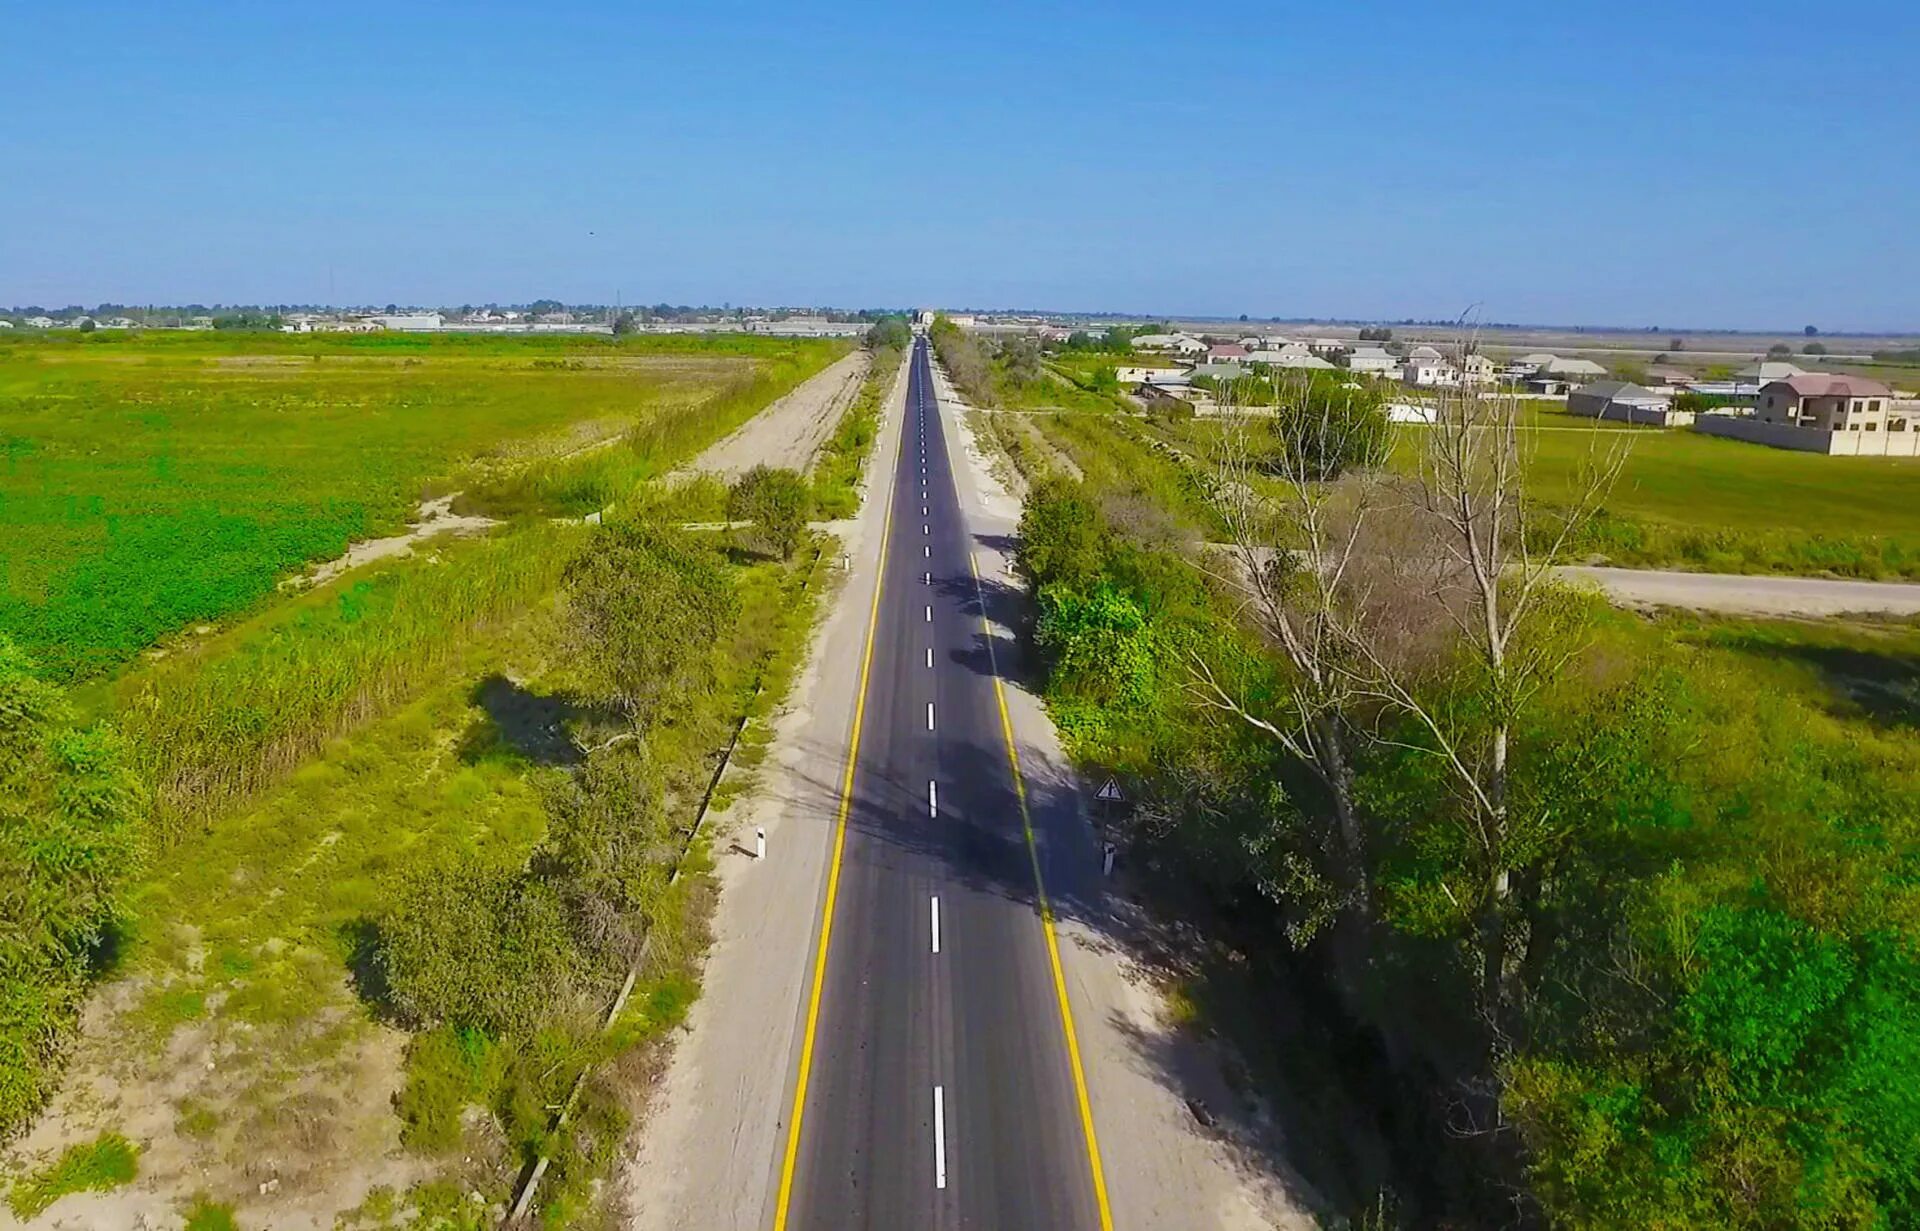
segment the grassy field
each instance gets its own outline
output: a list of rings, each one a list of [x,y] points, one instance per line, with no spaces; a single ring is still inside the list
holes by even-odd
[[[334,739],[216,823],[178,835],[128,893],[133,916],[101,1014],[76,1044],[69,1090],[26,1140],[24,1158],[40,1158],[44,1141],[110,1131],[142,1143],[142,1183],[158,1193],[232,1203],[243,1226],[271,1225],[275,1196],[332,1209],[354,1227],[464,1226],[487,1211],[463,1206],[470,1190],[502,1202],[529,1157],[546,1149],[562,1157],[545,1195],[545,1226],[566,1225],[586,1208],[606,1159],[582,1157],[548,1131],[549,1111],[585,1064],[605,1054],[557,1026],[530,1040],[487,1039],[442,1029],[409,1034],[387,1020],[366,945],[396,879],[417,864],[465,852],[508,865],[523,861],[548,828],[550,795],[580,758],[565,732],[583,685],[551,603],[535,597],[514,615],[448,647],[422,690]],[[679,829],[696,816],[720,750],[744,719],[743,749],[764,745],[763,723],[794,677],[820,591],[813,550],[788,563],[738,556],[729,568],[741,600],[740,620],[713,652],[715,687],[677,702],[675,719],[648,738],[648,757]],[[673,917],[649,917],[664,939],[613,1041],[624,1048],[646,1042],[677,1020],[695,993],[689,964],[700,943],[702,919]],[[208,641],[195,671],[215,674],[294,654],[288,643],[333,642],[338,611],[311,600]],[[492,543],[463,543],[439,565],[417,559],[377,568],[370,581],[400,591],[443,573],[481,569]],[[581,1108],[613,1125],[627,1096],[618,1067]],[[588,527],[532,528],[544,556],[563,558],[584,545]],[[262,1199],[252,1174],[260,1157],[274,1157],[281,1191]],[[750,781],[750,763],[715,798],[721,809]],[[135,697],[154,695],[155,679],[135,672],[123,685]],[[109,1079],[117,1094],[105,1104],[84,1092]],[[697,902],[705,892],[697,876],[685,882]]]
[[[638,457],[664,456],[709,426],[638,438],[684,418],[738,419],[831,360],[841,345],[739,338],[646,338],[320,337],[212,335],[60,336],[0,341],[0,629],[25,645],[55,679],[79,679],[113,668],[172,632],[243,610],[305,564],[339,555],[350,541],[399,528],[435,481],[444,486],[463,468],[492,462],[492,471],[634,431]]]

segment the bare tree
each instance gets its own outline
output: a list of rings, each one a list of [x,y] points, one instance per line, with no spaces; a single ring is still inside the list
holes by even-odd
[[[1333,878],[1341,907],[1355,909],[1364,921],[1373,918],[1373,889],[1365,830],[1355,801],[1352,744],[1354,711],[1365,688],[1353,662],[1357,620],[1368,605],[1356,563],[1377,493],[1374,482],[1337,482],[1343,469],[1378,467],[1387,441],[1376,414],[1355,406],[1350,390],[1303,380],[1280,386],[1279,410],[1249,409],[1223,390],[1221,431],[1211,459],[1212,499],[1227,532],[1233,584],[1247,595],[1247,614],[1289,668],[1289,690],[1272,709],[1256,709],[1201,656],[1192,658],[1192,692],[1205,705],[1230,715],[1275,740],[1316,778],[1324,790],[1333,820]]]
[[[1455,790],[1456,815],[1471,855],[1461,883],[1445,890],[1474,925],[1479,952],[1481,1009],[1497,1033],[1501,1027],[1515,893],[1524,907],[1538,892],[1538,870],[1557,818],[1515,814],[1509,795],[1511,742],[1515,722],[1538,692],[1579,648],[1576,638],[1533,634],[1548,595],[1552,567],[1578,530],[1600,508],[1628,455],[1632,432],[1595,429],[1569,499],[1549,512],[1538,507],[1525,482],[1537,439],[1516,396],[1464,386],[1439,391],[1432,425],[1423,429],[1410,511],[1424,527],[1413,572],[1427,574],[1416,590],[1428,596],[1431,618],[1452,624],[1459,645],[1457,690],[1437,690],[1451,700],[1436,701],[1422,674],[1388,660],[1370,638],[1357,638],[1347,686],[1410,718],[1429,737],[1417,748],[1438,758]],[[1465,707],[1449,703],[1464,693],[1477,703]]]
[[[1465,386],[1437,390],[1430,424],[1407,428],[1417,461],[1410,476],[1389,474],[1377,417],[1356,416],[1341,387],[1307,380],[1284,388],[1278,415],[1249,410],[1223,398],[1221,434],[1211,466],[1213,500],[1227,531],[1232,583],[1247,596],[1246,617],[1279,652],[1291,688],[1276,704],[1258,708],[1202,659],[1191,663],[1196,698],[1273,738],[1325,787],[1336,842],[1335,880],[1364,921],[1375,911],[1367,825],[1354,796],[1354,755],[1369,739],[1399,745],[1436,758],[1453,790],[1436,805],[1458,826],[1466,856],[1441,888],[1473,930],[1479,957],[1478,1007],[1498,1035],[1509,964],[1509,921],[1539,894],[1539,870],[1559,820],[1514,813],[1509,790],[1513,726],[1532,699],[1578,649],[1577,638],[1541,634],[1554,563],[1610,491],[1627,456],[1633,433],[1596,427],[1569,498],[1546,509],[1528,492],[1527,477],[1537,439],[1516,396]],[[1426,738],[1401,740],[1388,723],[1407,718]]]

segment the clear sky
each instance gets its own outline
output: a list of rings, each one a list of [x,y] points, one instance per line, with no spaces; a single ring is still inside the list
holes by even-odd
[[[1476,305],[1482,320],[1920,331],[1920,3],[1427,3],[751,4],[747,3],[173,4],[1,0],[0,303],[613,301],[985,306],[1267,316],[1447,317]]]

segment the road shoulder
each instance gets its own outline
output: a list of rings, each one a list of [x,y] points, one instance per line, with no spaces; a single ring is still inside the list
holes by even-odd
[[[1218,1055],[1174,1026],[1166,999],[1151,976],[1116,941],[1103,892],[1098,840],[1087,820],[1086,800],[1041,699],[1022,684],[1015,628],[1025,601],[1011,566],[1020,506],[999,481],[950,384],[936,366],[935,384],[950,456],[960,461],[953,473],[1000,650],[1013,741],[1033,800],[1033,820],[1057,920],[1061,959],[1116,1229],[1127,1231],[1188,1231],[1199,1226],[1238,1231],[1314,1228],[1311,1201],[1298,1177],[1274,1174],[1256,1145],[1201,1126],[1186,1102],[1194,1089],[1216,1089],[1221,1100],[1232,1098]]]
[[[830,667],[857,660],[866,631],[866,615],[879,568],[884,501],[872,499],[890,473],[903,427],[906,365],[903,361],[885,403],[882,429],[868,462],[866,492],[859,517],[837,524],[846,569],[827,616],[816,629],[790,705],[778,716],[757,789],[719,819],[713,837],[719,893],[701,999],[695,1004],[630,1155],[614,1182],[623,1226],[650,1231],[764,1228],[770,1219],[778,1157],[784,1144],[794,1064],[857,686],[856,674]],[[768,858],[751,859],[757,829],[766,831]]]

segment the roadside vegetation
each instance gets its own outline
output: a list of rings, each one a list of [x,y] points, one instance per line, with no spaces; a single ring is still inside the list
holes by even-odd
[[[1455,406],[1474,429],[1399,429],[1396,464],[1376,409],[1329,405],[1325,392],[1300,395],[1299,416],[1239,417],[1180,462],[1181,480],[1145,481],[1124,440],[1162,430],[1136,420],[1074,453],[1084,479],[1031,471],[1018,564],[1035,597],[1044,694],[1071,752],[1090,774],[1120,773],[1138,803],[1117,834],[1137,890],[1200,937],[1182,964],[1181,1002],[1238,1043],[1264,1102],[1297,1116],[1295,1162],[1342,1215],[1367,1225],[1502,1225],[1516,1213],[1564,1227],[1897,1227],[1920,1221],[1920,1028],[1920,928],[1909,874],[1920,849],[1920,633],[1915,626],[1645,619],[1555,587],[1541,567],[1629,493],[1646,433],[1585,433],[1579,468],[1499,406]],[[1198,547],[1195,489],[1213,505],[1216,549]],[[1066,450],[1084,416],[1037,419]],[[1759,482],[1729,499],[1765,503]]]
[[[0,347],[0,429],[16,433],[0,482],[24,535],[6,538],[8,603],[0,615],[0,862],[14,928],[0,947],[0,1128],[17,1174],[93,1175],[58,1146],[90,1132],[139,1152],[141,1180],[207,1227],[268,1224],[282,1182],[361,1227],[490,1225],[533,1157],[551,1160],[536,1208],[546,1226],[584,1219],[641,1091],[652,1048],[695,996],[710,889],[698,819],[742,790],[752,766],[719,776],[734,751],[750,751],[797,667],[816,603],[821,547],[802,521],[752,543],[681,529],[684,496],[651,483],[845,351],[840,344],[739,339],[291,339],[275,336]],[[89,551],[70,523],[104,518],[109,537],[146,515],[187,537],[224,491],[251,519],[219,549],[135,563],[129,590],[72,584],[63,563]],[[396,527],[420,495],[459,492],[461,508],[503,520],[489,535],[439,539],[311,590],[276,591],[275,581],[364,533]],[[141,512],[111,509],[118,487],[93,500],[50,496],[132,475]],[[102,975],[113,979],[96,1028],[75,1032],[82,998]],[[38,1207],[100,1184],[56,1179],[31,1189]],[[104,1104],[86,1091],[109,1078],[120,1093]],[[85,1080],[62,1087],[68,1061]]]
[[[859,484],[880,429],[885,401],[898,379],[901,363],[911,345],[911,332],[903,318],[890,317],[870,329],[865,342],[873,354],[864,383],[817,457],[810,483],[814,518],[821,520],[848,518],[858,511],[860,500]]]

